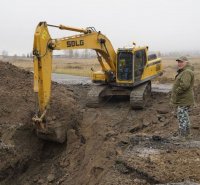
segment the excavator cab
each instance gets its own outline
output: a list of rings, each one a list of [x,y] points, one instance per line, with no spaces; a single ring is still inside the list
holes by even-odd
[[[147,56],[146,47],[142,47],[144,48],[139,48],[133,49],[135,48],[125,49],[118,49],[117,58],[117,82],[120,84],[132,84],[141,80],[145,67],[147,63]]]

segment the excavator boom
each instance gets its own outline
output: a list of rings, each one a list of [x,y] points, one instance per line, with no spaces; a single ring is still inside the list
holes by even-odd
[[[37,95],[38,101],[38,109],[36,115],[34,116],[33,121],[42,128],[46,126],[43,122],[49,103],[51,94],[51,84],[52,62],[52,56],[53,50],[60,50],[83,49],[92,49],[96,51],[103,73],[105,76],[105,81],[110,77],[106,76],[110,71],[113,74],[115,74],[116,68],[116,54],[111,43],[107,37],[99,32],[97,32],[93,29],[90,28],[84,29],[69,27],[61,25],[59,26],[49,25],[45,22],[40,22],[37,27],[35,32],[34,39],[33,51],[34,59],[34,91]],[[81,32],[81,34],[77,34],[73,36],[66,37],[58,39],[52,39],[50,35],[48,30],[48,26],[56,27],[62,30],[68,30],[77,32]]]

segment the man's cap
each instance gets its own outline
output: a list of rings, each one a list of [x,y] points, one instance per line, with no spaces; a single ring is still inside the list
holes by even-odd
[[[178,61],[188,62],[188,58],[184,56],[182,56],[177,59],[175,60]]]

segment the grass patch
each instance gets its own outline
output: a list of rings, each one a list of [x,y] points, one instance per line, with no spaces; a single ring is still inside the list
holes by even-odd
[[[56,73],[67,74],[81,76],[86,76],[90,77],[91,75],[91,67],[95,70],[101,70],[101,67],[97,59],[53,59],[53,72]],[[176,74],[177,69],[177,65],[176,58],[170,58],[172,57],[168,58],[162,58],[164,72],[163,76],[159,77],[155,81],[162,83],[170,83],[174,81],[174,78]],[[30,60],[11,60],[11,63],[21,68],[28,70],[33,71],[33,64],[32,60],[28,59]],[[195,75],[195,79],[200,79],[200,58],[190,58],[191,64],[194,65],[195,71],[194,70]]]

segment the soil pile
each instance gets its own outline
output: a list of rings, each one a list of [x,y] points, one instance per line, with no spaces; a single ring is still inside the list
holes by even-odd
[[[3,181],[5,179],[9,179],[11,176],[19,174],[26,169],[28,162],[33,158],[38,155],[44,146],[44,142],[36,137],[35,131],[32,125],[32,117],[34,116],[36,109],[35,103],[36,98],[33,92],[33,74],[27,71],[19,69],[16,67],[8,63],[0,62],[0,181]],[[78,126],[80,117],[79,108],[76,102],[76,98],[71,90],[61,85],[54,83],[52,89],[52,100],[50,104],[51,108],[48,113],[47,121],[51,123],[58,122],[63,125],[65,123],[67,130],[74,129],[78,133]],[[12,182],[7,183],[12,185]]]
[[[25,71],[16,68],[8,64],[0,63],[0,83],[1,87],[0,94],[0,131],[1,135],[0,152],[0,184],[11,185],[31,185],[36,184],[47,185],[51,184],[76,185],[123,185],[179,183],[185,181],[185,184],[191,184],[200,183],[200,129],[199,100],[195,107],[190,112],[192,135],[190,139],[186,140],[174,139],[173,136],[177,135],[178,128],[174,110],[169,105],[169,94],[158,93],[154,93],[146,108],[143,110],[134,111],[129,108],[129,100],[115,97],[106,102],[99,108],[86,108],[86,96],[89,89],[90,91],[90,85],[74,85],[62,86],[54,83],[52,103],[57,108],[50,109],[52,117],[54,113],[57,120],[64,121],[69,119],[70,123],[67,130],[67,142],[63,144],[59,144],[40,140],[36,137],[30,125],[31,119],[34,113],[34,106],[35,102],[32,90],[32,75]],[[195,91],[198,98],[199,96],[198,86]]]

